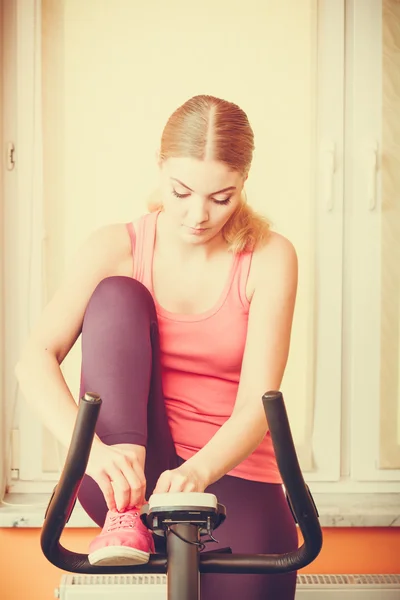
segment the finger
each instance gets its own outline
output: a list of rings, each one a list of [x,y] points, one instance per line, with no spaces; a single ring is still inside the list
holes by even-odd
[[[127,481],[129,485],[129,493],[128,504],[126,505],[131,508],[143,504],[145,492],[146,483],[144,477],[141,478],[137,473],[129,459],[126,456],[126,460],[122,461],[121,470]]]
[[[171,479],[171,484],[169,489],[169,493],[175,493],[184,491],[184,489],[188,482],[186,478],[186,477],[180,475],[176,475]]]
[[[133,468],[142,486],[146,486],[146,477],[141,463],[137,457],[135,456],[130,456],[132,457],[128,457]]]
[[[189,480],[188,480],[182,489],[182,492],[188,493],[198,491],[197,489],[196,491],[196,487],[195,483]]]
[[[108,477],[106,473],[102,473],[96,480],[97,483],[104,496],[108,509],[112,511],[116,509],[116,506],[114,492],[110,478]]]
[[[165,493],[169,492],[171,481],[171,472],[169,471],[164,471],[160,476],[158,480],[155,488],[153,492],[154,494],[159,493]]]
[[[108,473],[112,482],[112,486],[114,491],[115,503],[118,510],[121,511],[125,510],[129,503],[130,495],[130,487],[129,483],[124,475],[121,471],[117,466],[112,466],[114,467],[109,468]]]
[[[137,507],[141,507],[145,502],[145,498],[146,486],[143,486],[139,485],[139,487],[135,490],[131,488],[131,493],[128,506],[130,508]]]
[[[144,473],[143,468],[140,462],[136,456],[127,456],[128,462],[128,467],[125,472],[124,470],[125,476],[128,480],[131,487],[131,506],[135,506],[137,504],[143,504],[146,492],[146,477]]]

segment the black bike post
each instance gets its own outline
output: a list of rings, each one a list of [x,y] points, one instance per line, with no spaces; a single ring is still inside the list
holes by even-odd
[[[167,548],[168,564],[167,568],[168,584],[168,600],[199,600],[200,596],[199,547],[199,532],[197,526],[189,523],[172,524],[167,534]]]

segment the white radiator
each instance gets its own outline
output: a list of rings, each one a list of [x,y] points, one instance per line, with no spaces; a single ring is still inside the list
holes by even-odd
[[[62,575],[60,587],[55,590],[55,597],[63,600],[167,600],[166,575],[124,575],[118,576],[98,575]],[[299,574],[297,582],[296,600],[400,600],[400,575],[375,575],[371,574],[363,575],[354,574],[348,575],[316,575]]]

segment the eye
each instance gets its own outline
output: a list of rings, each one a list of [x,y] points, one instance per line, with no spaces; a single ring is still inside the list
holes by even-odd
[[[215,199],[212,199],[214,203],[218,204],[219,205],[228,205],[230,203],[231,199],[231,197],[228,198],[220,201]]]
[[[173,189],[172,190],[173,195],[177,197],[178,198],[185,198],[189,196],[191,194],[180,194]]]
[[[215,204],[222,205],[227,205],[229,204],[231,200],[231,196],[226,199],[222,200],[218,200],[214,198],[212,198],[212,200]],[[189,193],[185,194],[180,194],[174,189],[172,189],[172,192],[174,196],[181,199],[189,197],[190,195]]]

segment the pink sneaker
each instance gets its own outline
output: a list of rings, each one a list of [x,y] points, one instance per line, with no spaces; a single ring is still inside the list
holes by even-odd
[[[149,561],[150,554],[155,552],[154,546],[154,542],[151,531],[147,529],[140,519],[138,507],[121,513],[113,511],[108,511],[102,532],[90,543],[88,561],[93,565],[113,566],[116,565],[130,565],[143,564]]]

